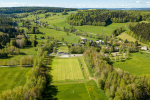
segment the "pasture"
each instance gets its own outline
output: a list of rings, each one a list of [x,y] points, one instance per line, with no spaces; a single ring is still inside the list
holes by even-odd
[[[124,71],[128,71],[130,74],[135,75],[139,75],[150,74],[150,54],[144,54],[136,53],[132,53],[130,59],[127,60],[123,62],[114,62],[113,66],[117,68],[123,69]]]
[[[76,80],[80,80],[84,79],[83,72],[82,74],[81,68],[80,66],[77,58],[60,58],[56,59],[53,59],[52,64],[52,69],[51,73],[53,77],[53,81],[55,82],[56,81],[68,81],[72,80],[70,81]]]
[[[25,84],[26,80],[25,75],[26,77],[26,73],[32,68],[15,67],[14,69],[14,67],[12,68],[8,67],[10,68],[0,68],[0,93],[2,93],[2,91],[12,89],[19,86],[23,86]]]
[[[76,83],[72,84],[68,84],[54,85],[56,86],[58,90],[58,94],[57,94],[56,98],[58,98],[58,100],[90,100],[90,95],[89,97],[88,91],[86,87],[85,83]]]

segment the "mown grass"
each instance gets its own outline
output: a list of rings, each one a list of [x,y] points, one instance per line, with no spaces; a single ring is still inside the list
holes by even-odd
[[[16,67],[14,68],[0,68],[0,93],[2,93],[2,91],[10,89],[13,89],[15,87],[21,86],[25,84],[26,80],[25,76],[26,74],[31,68]]]
[[[150,54],[144,54],[136,53],[132,53],[130,59],[127,60],[123,62],[114,62],[113,66],[117,68],[124,69],[122,70],[127,71],[133,75],[139,75],[150,74]]]
[[[55,85],[56,86],[58,90],[58,94],[57,94],[56,98],[58,98],[58,100],[91,100],[89,96],[88,92],[86,88],[85,83],[76,83],[74,84],[69,84]]]
[[[73,80],[79,80],[84,79],[83,74],[82,72],[77,58],[69,58],[71,59],[67,58],[61,58],[63,59],[59,58],[61,59],[53,59],[52,64],[52,71],[51,73],[53,77],[53,81],[55,82],[56,81],[62,81],[66,80],[64,81]]]

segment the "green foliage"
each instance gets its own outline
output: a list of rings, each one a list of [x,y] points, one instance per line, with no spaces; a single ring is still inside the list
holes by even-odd
[[[146,20],[146,17],[150,16],[150,13],[144,13],[144,14],[139,11],[122,11],[108,10],[100,9],[98,10],[86,10],[82,12],[78,12],[77,14],[73,14],[69,16],[66,20],[66,22],[70,24],[71,25],[79,26],[86,25],[90,25],[99,26],[103,25],[105,26],[111,24],[113,21],[113,23],[117,23],[134,22],[138,22],[144,20]]]
[[[61,12],[65,10],[66,11],[74,11],[78,9],[68,8],[63,8],[49,7],[10,7],[8,8],[1,8],[0,11],[1,14],[6,14],[19,13],[34,12],[36,11],[36,13],[42,13],[43,10],[45,10],[45,14],[47,12]],[[41,11],[38,11],[39,10]]]
[[[81,54],[85,51],[85,47],[75,46],[73,46],[69,48],[69,53],[74,54]]]
[[[87,58],[90,63],[91,63],[91,69],[92,69],[95,76],[96,77],[98,77],[99,83],[100,88],[104,90],[107,97],[108,95],[109,99],[116,99],[114,100],[120,99],[133,100],[140,99],[138,100],[147,99],[149,95],[149,84],[148,86],[150,79],[149,81],[149,76],[143,76],[139,77],[137,76],[133,76],[127,72],[120,69],[115,68],[112,66],[107,63],[109,63],[109,59],[102,54],[104,53],[97,53],[93,51],[95,50],[89,49],[91,50],[86,50],[84,54],[85,58]],[[144,93],[146,95],[141,95]],[[136,63],[135,67],[137,65]],[[131,64],[130,67],[132,66]]]
[[[137,36],[138,36],[137,39],[142,42],[149,44],[150,38],[150,30],[149,26],[150,28],[150,23],[139,23],[133,26],[131,24],[130,27],[129,27],[132,32],[133,30],[133,34]],[[136,38],[136,37],[135,36],[135,38]]]

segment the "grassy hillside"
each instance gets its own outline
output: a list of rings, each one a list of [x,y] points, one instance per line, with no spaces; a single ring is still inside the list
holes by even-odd
[[[0,93],[2,93],[2,91],[10,89],[13,89],[15,87],[21,86],[25,84],[26,78],[25,77],[26,73],[32,68],[27,68],[17,67],[15,68],[0,68]]]
[[[139,75],[150,74],[150,54],[142,54],[138,53],[135,53],[131,54],[131,55],[130,59],[125,61],[126,62],[115,62],[113,65],[114,67],[123,69],[123,70],[127,71],[133,75]]]

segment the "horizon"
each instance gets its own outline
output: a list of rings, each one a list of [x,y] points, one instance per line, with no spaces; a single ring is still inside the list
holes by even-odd
[[[55,7],[72,8],[150,8],[150,1],[148,0],[112,0],[114,1],[108,0],[103,1],[97,0],[81,0],[83,1],[78,0],[74,1],[74,0],[67,1],[69,0],[60,1],[62,0],[53,1],[43,0],[39,0],[35,1],[31,0],[22,1],[16,0],[1,0],[0,5],[0,7]]]

